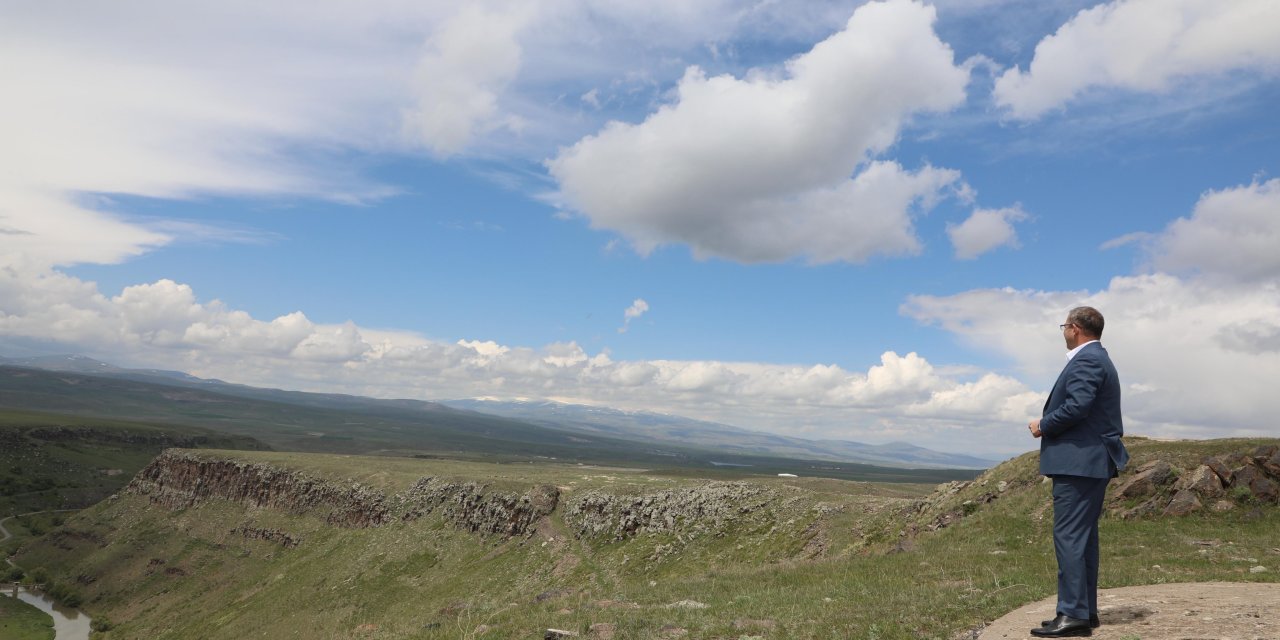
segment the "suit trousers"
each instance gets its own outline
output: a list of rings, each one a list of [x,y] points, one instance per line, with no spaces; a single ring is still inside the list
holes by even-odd
[[[1058,569],[1057,579],[1058,595],[1057,613],[1084,620],[1098,614],[1097,595],[1100,550],[1098,526],[1109,478],[1097,478],[1063,475],[1054,475],[1052,489],[1054,513],[1053,536]]]

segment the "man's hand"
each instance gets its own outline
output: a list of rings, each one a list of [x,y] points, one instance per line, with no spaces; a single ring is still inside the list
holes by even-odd
[[[1036,419],[1031,421],[1028,425],[1031,435],[1035,438],[1040,438],[1042,434],[1040,427],[1041,419]]]

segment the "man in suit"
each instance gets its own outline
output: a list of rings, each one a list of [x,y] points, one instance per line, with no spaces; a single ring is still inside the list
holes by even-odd
[[[1099,626],[1097,596],[1099,557],[1098,525],[1108,482],[1127,464],[1129,456],[1122,442],[1121,390],[1117,372],[1100,340],[1104,326],[1103,316],[1090,306],[1073,308],[1061,326],[1068,351],[1067,361],[1044,406],[1042,417],[1028,424],[1032,436],[1041,439],[1040,474],[1052,478],[1054,515],[1053,535],[1058,568],[1056,617],[1030,632],[1036,637],[1065,637],[1088,636]]]

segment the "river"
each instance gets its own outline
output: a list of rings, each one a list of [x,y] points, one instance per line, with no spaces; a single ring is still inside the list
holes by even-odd
[[[73,608],[65,607],[54,602],[44,594],[36,592],[31,592],[21,586],[18,590],[18,598],[24,602],[30,604],[51,615],[54,620],[55,640],[85,640],[89,638],[91,620],[89,616]],[[12,598],[12,587],[4,589],[3,594]]]

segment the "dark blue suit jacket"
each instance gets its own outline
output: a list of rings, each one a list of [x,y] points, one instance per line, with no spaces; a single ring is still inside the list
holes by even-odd
[[[1129,456],[1121,440],[1123,434],[1120,385],[1117,372],[1101,343],[1093,342],[1084,346],[1065,367],[1058,378],[1045,405],[1040,425],[1041,432],[1040,473],[1044,475],[1067,475],[1100,478],[1113,478],[1128,462]]]

